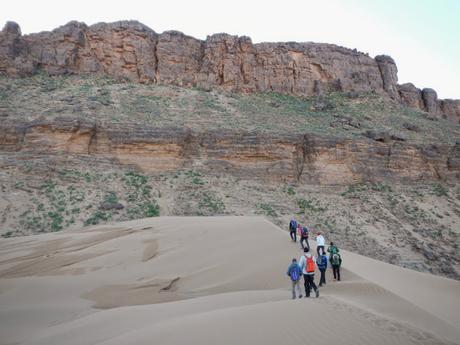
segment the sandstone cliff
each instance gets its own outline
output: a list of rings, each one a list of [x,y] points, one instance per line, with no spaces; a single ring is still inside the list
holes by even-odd
[[[417,145],[396,141],[384,142],[368,139],[354,140],[322,137],[317,135],[261,135],[245,132],[219,131],[197,132],[181,128],[160,129],[126,124],[105,126],[82,119],[68,118],[58,118],[50,121],[18,122],[3,121],[0,125],[0,151],[24,154],[30,157],[60,155],[64,154],[83,156],[90,155],[96,162],[98,157],[112,160],[117,164],[139,168],[144,171],[158,173],[199,167],[212,174],[229,174],[246,180],[257,179],[263,181],[331,185],[343,185],[368,181],[379,182],[388,181],[413,183],[419,181],[458,180],[460,176],[460,144],[450,145]]]
[[[187,87],[196,86],[204,88],[221,88],[225,90],[241,92],[263,92],[270,91],[301,96],[311,96],[333,91],[354,92],[374,92],[386,95],[409,106],[456,122],[460,122],[460,100],[439,100],[435,91],[431,89],[420,90],[411,84],[397,85],[397,66],[391,57],[383,55],[371,58],[367,54],[330,44],[309,43],[265,43],[253,44],[249,38],[220,34],[211,35],[202,41],[175,31],[167,31],[159,35],[143,24],[133,21],[124,21],[109,24],[101,23],[90,26],[77,22],[71,22],[50,32],[27,35],[22,35],[17,23],[8,22],[0,34],[0,74],[11,76],[26,76],[42,71],[52,75],[98,73],[145,83],[160,83]]]

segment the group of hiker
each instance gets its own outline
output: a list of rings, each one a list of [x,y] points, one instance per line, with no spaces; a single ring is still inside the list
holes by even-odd
[[[299,235],[301,248],[303,249],[303,254],[298,261],[294,257],[288,268],[287,273],[291,280],[292,286],[292,298],[303,298],[300,283],[302,276],[304,280],[305,297],[309,297],[313,289],[315,296],[319,298],[319,288],[326,284],[326,272],[329,262],[333,271],[334,280],[340,281],[340,268],[342,260],[338,247],[331,241],[327,251],[330,255],[326,256],[325,245],[325,239],[319,230],[316,232],[317,254],[317,258],[310,252],[309,238],[309,234],[314,232],[306,226],[302,226],[294,217],[289,224],[290,235],[293,242],[297,242],[297,238]],[[316,268],[320,271],[320,280],[318,286],[315,284],[314,279]]]

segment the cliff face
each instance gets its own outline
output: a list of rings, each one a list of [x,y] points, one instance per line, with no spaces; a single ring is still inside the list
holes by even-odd
[[[409,106],[458,122],[460,118],[460,100],[438,100],[435,90],[429,89],[420,90],[411,84],[397,85],[397,66],[391,57],[381,55],[374,59],[360,52],[329,44],[307,43],[265,43],[253,44],[249,38],[220,34],[210,36],[204,41],[173,31],[158,34],[144,25],[132,20],[107,24],[103,23],[87,26],[83,23],[71,22],[50,32],[45,32],[22,36],[18,24],[8,22],[0,34],[0,74],[12,76],[27,76],[42,70],[52,75],[98,73],[145,83],[161,83],[188,87],[217,88],[239,92],[261,92],[270,91],[301,96],[312,96],[332,91],[355,92],[371,91],[386,95]]]
[[[389,180],[396,182],[409,182],[443,180],[457,180],[460,176],[460,145],[416,145],[395,141],[384,142],[368,139],[351,140],[347,139],[334,139],[311,135],[284,136],[274,135],[261,136],[256,134],[226,131],[198,132],[175,128],[165,129],[149,128],[125,124],[118,126],[103,127],[94,122],[69,118],[59,118],[55,120],[24,123],[3,121],[0,126],[0,151],[11,152],[16,156],[22,154],[32,157],[43,155],[58,155],[67,154],[84,156],[89,155],[97,161],[98,157],[110,159],[123,166],[135,166],[147,172],[164,172],[187,168],[199,167],[213,174],[227,173],[242,179],[256,179],[269,182],[294,182],[330,185],[343,185],[366,181],[379,182]]]

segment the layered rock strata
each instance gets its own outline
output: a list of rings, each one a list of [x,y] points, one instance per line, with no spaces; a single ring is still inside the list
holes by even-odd
[[[438,100],[435,90],[429,89],[420,90],[411,84],[398,85],[396,64],[391,57],[383,55],[372,58],[364,53],[330,44],[289,42],[283,43],[263,43],[253,44],[250,38],[219,34],[208,36],[206,40],[199,40],[175,31],[169,31],[159,34],[141,23],[133,21],[123,21],[110,24],[102,23],[89,26],[79,22],[71,22],[50,32],[22,35],[17,23],[8,22],[0,34],[0,74],[11,76],[28,76],[43,70],[50,75],[99,73],[138,82],[168,84],[188,87],[217,88],[238,92],[265,92],[270,91],[301,96],[310,96],[333,91],[354,92],[375,92],[384,94],[411,107],[458,122],[460,118],[460,100]]]
[[[323,184],[348,184],[366,181],[379,182],[383,181],[408,182],[443,180],[458,180],[460,176],[460,143],[453,145],[416,145],[398,141],[383,142],[365,138],[352,140],[328,138],[307,134],[295,136],[283,136],[225,131],[199,132],[175,128],[161,129],[124,125],[101,127],[98,123],[66,118],[59,118],[53,121],[15,122],[4,121],[0,125],[0,151],[5,155],[36,157],[43,155],[61,157],[69,154],[84,157],[111,159],[117,164],[136,167],[145,171],[158,172],[192,168],[204,169],[209,173],[221,174],[226,173],[245,179]]]

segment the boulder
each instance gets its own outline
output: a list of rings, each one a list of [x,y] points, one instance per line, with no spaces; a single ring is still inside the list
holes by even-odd
[[[436,91],[430,88],[424,88],[422,91],[422,98],[424,103],[425,109],[428,113],[435,114],[437,113],[437,95]]]
[[[417,88],[411,83],[407,83],[397,86],[400,98],[402,103],[410,107],[415,108],[419,110],[425,110],[425,106],[422,98],[422,94],[421,90]]]
[[[384,142],[388,142],[391,140],[391,136],[388,132],[384,131],[368,130],[363,134],[367,137],[375,141]]]
[[[119,210],[124,209],[124,205],[118,202],[114,203],[106,202],[104,202],[100,204],[99,209],[106,211],[109,210]]]
[[[403,122],[403,127],[408,130],[410,131],[414,131],[417,132],[421,129],[416,125],[411,123],[405,122],[404,124]]]

